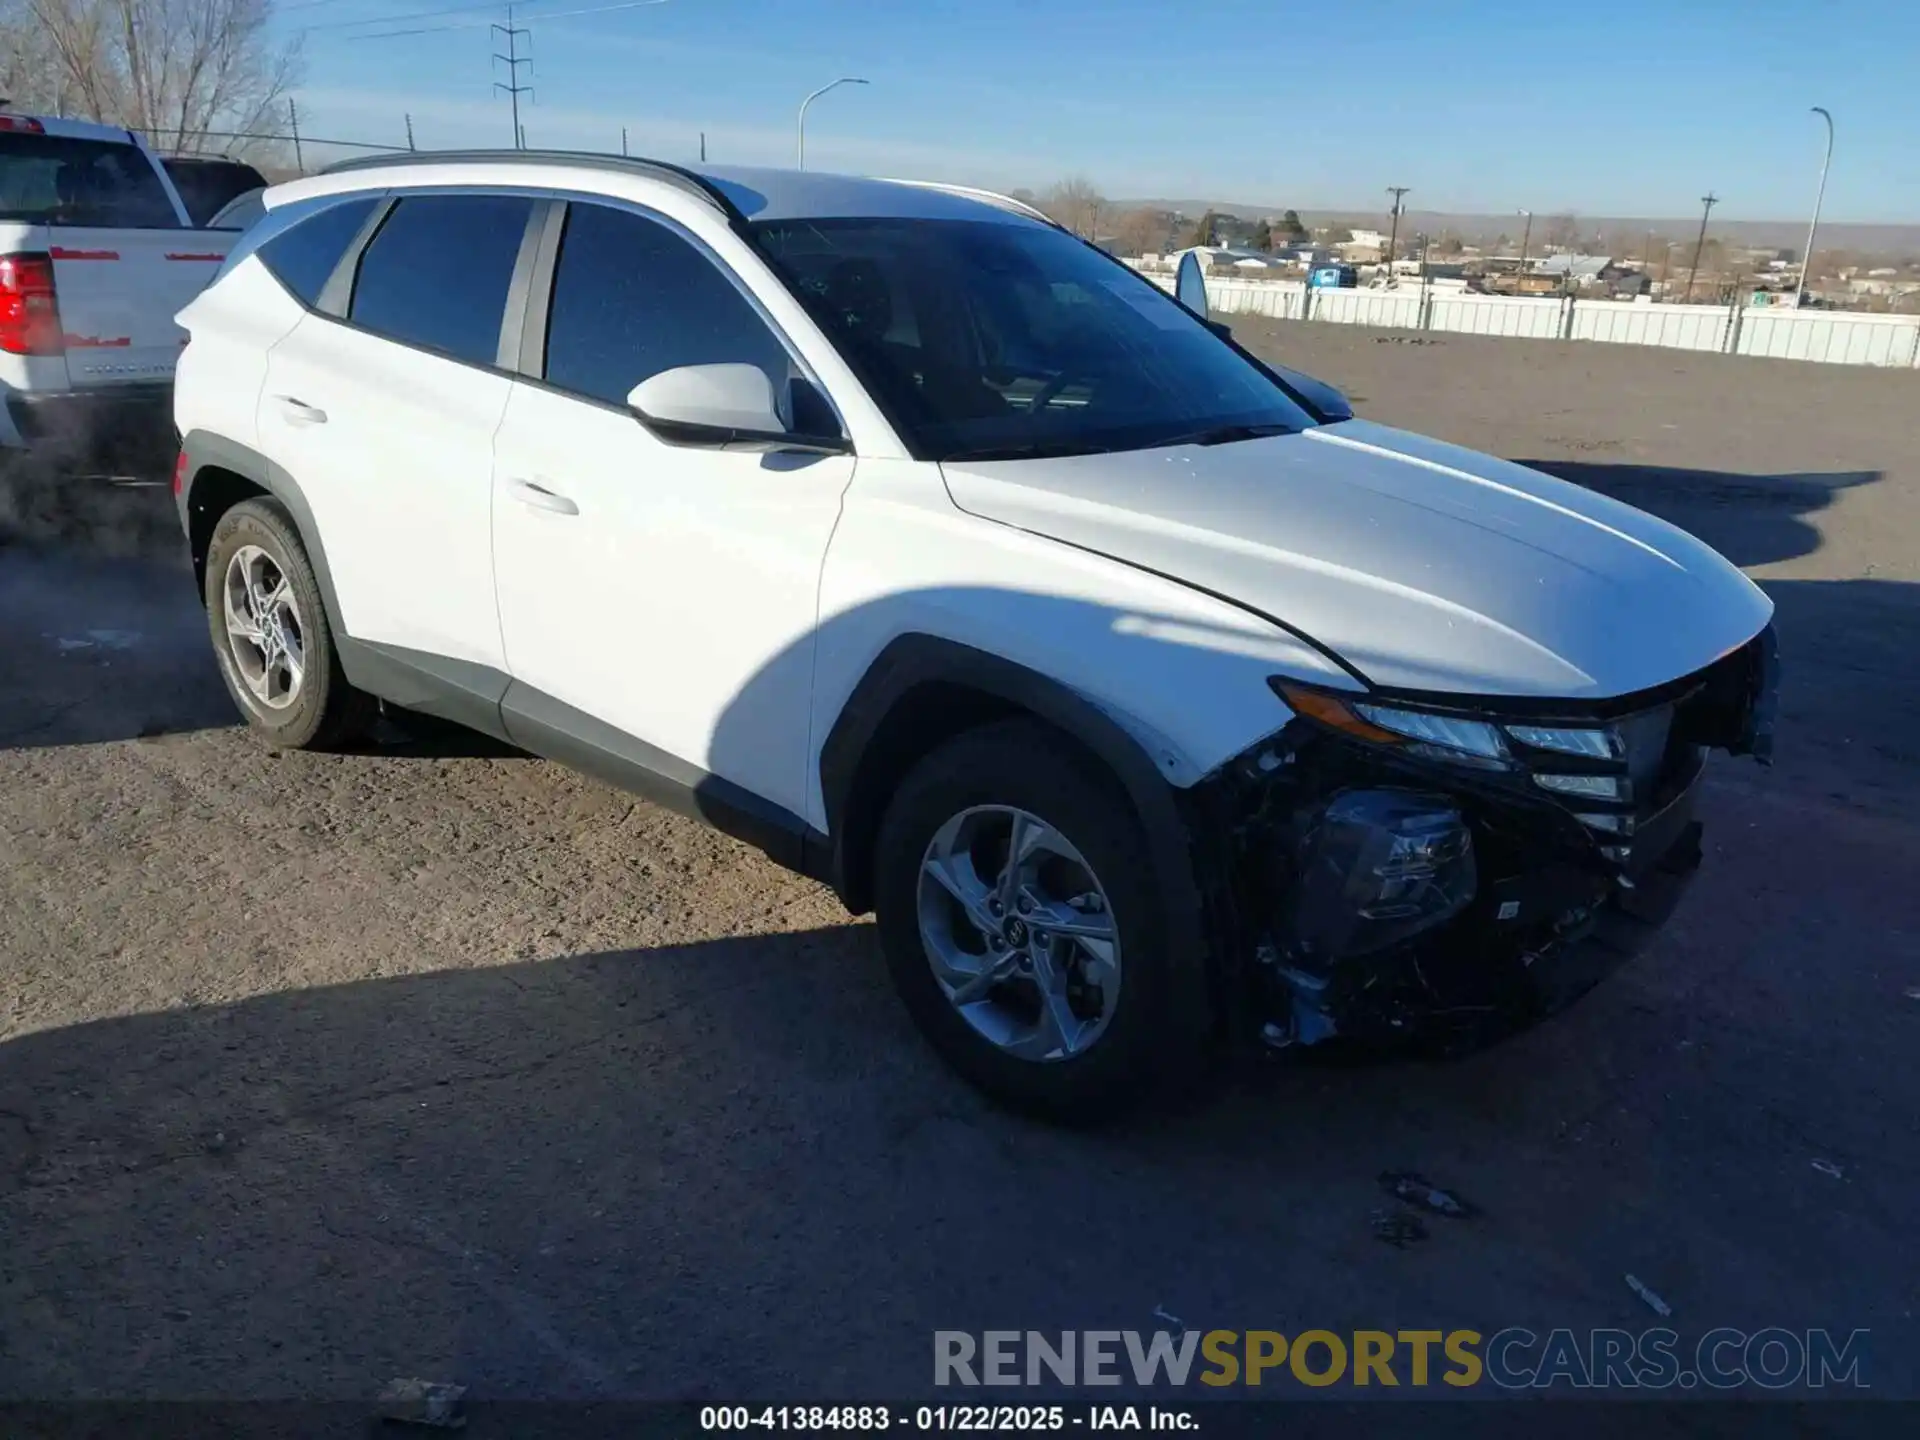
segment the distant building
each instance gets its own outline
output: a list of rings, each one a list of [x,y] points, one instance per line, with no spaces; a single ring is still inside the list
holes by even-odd
[[[1588,288],[1625,273],[1623,269],[1615,266],[1611,257],[1558,253],[1533,263],[1532,273],[1554,279],[1575,287]]]
[[[1244,248],[1217,245],[1213,246],[1196,246],[1173,252],[1164,257],[1167,263],[1177,266],[1184,254],[1192,253],[1204,268],[1230,268],[1252,272],[1277,272],[1286,268],[1288,263],[1279,256]]]

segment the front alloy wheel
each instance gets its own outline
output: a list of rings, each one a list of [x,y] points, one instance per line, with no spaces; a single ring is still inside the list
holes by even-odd
[[[1121,985],[1121,946],[1105,891],[1087,858],[1064,834],[1034,814],[1012,806],[990,805],[969,808],[950,817],[935,833],[922,858],[918,905],[920,935],[935,978],[947,1000],[977,1034],[1005,1053],[1026,1061],[1049,1062],[1072,1058],[1097,1042],[1115,1013]]]
[[[956,735],[925,754],[896,787],[873,842],[873,897],[881,944],[894,986],[922,1034],[955,1070],[1005,1105],[1060,1121],[1085,1122],[1111,1118],[1149,1094],[1173,1099],[1198,1072],[1213,1021],[1201,935],[1171,921],[1168,894],[1130,795],[1104,763],[1051,726],[1013,717]]]

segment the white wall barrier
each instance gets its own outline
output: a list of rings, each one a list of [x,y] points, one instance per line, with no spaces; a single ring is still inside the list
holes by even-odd
[[[1424,295],[1417,284],[1393,289],[1308,289],[1299,282],[1208,276],[1209,305],[1215,312],[1516,338],[1581,340],[1855,365],[1920,368],[1920,316],[1879,315],[1837,311],[1638,303],[1630,301],[1498,296],[1437,289]],[[1146,278],[1170,293],[1175,285],[1172,275],[1147,273]]]
[[[1570,339],[1716,352],[1725,350],[1732,312],[1721,306],[1639,304],[1631,301],[1573,300]]]
[[[1564,335],[1565,303],[1558,298],[1532,297],[1508,297],[1457,292],[1435,292],[1430,302],[1429,325],[1431,329],[1462,333],[1518,338],[1553,339]]]
[[[1920,362],[1916,347],[1920,340],[1920,326],[1913,317],[1854,314],[1845,312],[1751,309],[1743,315],[1735,353],[1830,363],[1911,367]]]
[[[1313,320],[1393,328],[1420,329],[1423,306],[1422,297],[1417,289],[1389,290],[1327,288],[1314,291],[1310,303],[1309,318]]]

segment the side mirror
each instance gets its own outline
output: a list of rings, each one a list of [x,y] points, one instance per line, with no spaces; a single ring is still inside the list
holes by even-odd
[[[1197,257],[1191,250],[1182,256],[1177,268],[1175,286],[1175,298],[1181,305],[1203,320],[1208,319],[1209,309],[1204,273]]]
[[[634,386],[627,398],[629,406],[648,429],[666,443],[688,447],[719,448],[736,445],[842,454],[851,447],[841,436],[809,436],[792,433],[780,413],[771,381],[759,367],[738,363],[682,366],[663,371]]]
[[[1315,378],[1284,367],[1267,367],[1282,384],[1293,391],[1328,424],[1355,418],[1349,399],[1336,388]]]

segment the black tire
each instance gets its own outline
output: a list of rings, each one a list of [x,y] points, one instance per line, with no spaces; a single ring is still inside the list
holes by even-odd
[[[1184,1092],[1198,1071],[1207,1035],[1206,983],[1192,947],[1175,946],[1141,825],[1121,786],[1102,765],[1051,728],[1025,719],[994,723],[956,737],[922,759],[895,791],[882,821],[876,847],[874,893],[879,935],[894,986],[924,1036],[954,1069],[993,1099],[1015,1110],[1067,1124],[1096,1123],[1116,1118],[1151,1094],[1168,1097]],[[975,1030],[950,1002],[935,976],[920,933],[918,900],[922,861],[936,832],[955,814],[985,804],[1028,810],[1064,835],[1086,858],[1107,894],[1120,939],[1122,967],[1119,995],[1105,1029],[1084,1052],[1069,1058],[1034,1062],[1008,1054]]]
[[[204,591],[211,636],[224,682],[250,728],[278,748],[329,751],[364,738],[377,713],[377,701],[350,686],[342,671],[317,579],[293,521],[275,500],[255,497],[232,507],[217,521],[208,545]],[[272,709],[255,698],[237,672],[229,644],[225,579],[230,561],[242,547],[252,545],[263,550],[291,587],[301,622],[304,676],[290,704]]]

